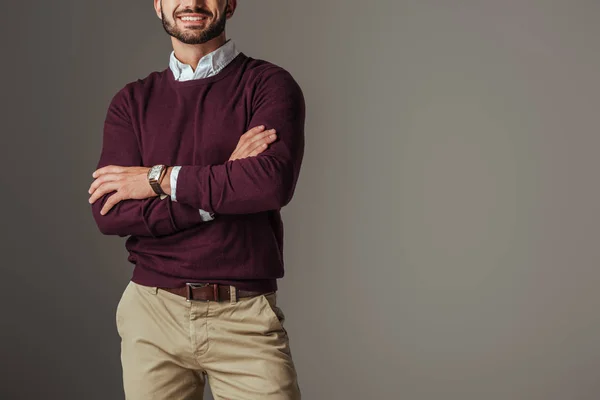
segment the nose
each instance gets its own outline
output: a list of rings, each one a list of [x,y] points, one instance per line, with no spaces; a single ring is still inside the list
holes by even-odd
[[[180,11],[185,10],[191,10],[195,12],[200,12],[206,14],[208,14],[208,10],[209,10],[207,6],[206,1],[200,0],[180,0],[180,5],[179,9]]]

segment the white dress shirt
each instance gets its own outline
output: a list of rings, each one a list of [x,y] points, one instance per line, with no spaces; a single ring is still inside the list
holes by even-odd
[[[174,51],[171,52],[169,66],[174,76],[175,80],[179,81],[206,78],[217,74],[235,58],[239,53],[233,41],[228,39],[226,43],[214,51],[202,57],[194,71],[189,64],[184,64],[176,58]],[[171,195],[172,201],[176,201],[176,189],[177,179],[181,166],[173,166],[170,177]],[[209,221],[214,219],[214,214],[200,209],[199,211],[204,221]]]

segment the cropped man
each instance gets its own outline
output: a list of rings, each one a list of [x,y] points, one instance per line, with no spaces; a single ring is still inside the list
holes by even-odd
[[[120,337],[124,388],[127,399],[202,399],[206,378],[216,399],[300,399],[300,391],[281,308],[276,305],[277,279],[283,277],[283,222],[279,211],[292,200],[303,158],[305,109],[302,91],[289,72],[271,62],[255,59],[237,50],[233,41],[226,39],[225,26],[236,10],[237,0],[154,0],[155,10],[173,44],[169,67],[124,86],[112,99],[105,119],[102,150],[89,192],[93,215],[102,234],[127,237],[128,261],[134,264],[133,275],[117,306],[116,319]]]

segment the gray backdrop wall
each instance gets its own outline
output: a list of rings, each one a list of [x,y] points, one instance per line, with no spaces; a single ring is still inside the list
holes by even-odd
[[[600,2],[595,0],[445,1],[440,0],[320,1],[243,0],[227,32],[245,54],[275,62],[291,72],[303,88],[307,100],[306,155],[294,200],[284,209],[286,277],[279,283],[281,303],[305,399],[518,400],[590,400],[600,398],[600,243],[599,132],[600,90]],[[122,399],[118,336],[114,324],[114,310],[131,272],[121,238],[101,236],[89,211],[87,190],[100,150],[103,119],[111,96],[124,84],[167,66],[170,42],[153,13],[151,0],[31,2],[3,4],[2,43],[2,256],[2,399]]]

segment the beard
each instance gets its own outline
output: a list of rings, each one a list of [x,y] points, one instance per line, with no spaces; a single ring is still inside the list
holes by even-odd
[[[161,7],[162,24],[165,31],[170,35],[183,43],[193,45],[202,44],[220,36],[225,29],[226,23],[226,15],[225,11],[220,18],[203,28],[189,28],[185,30],[179,29],[175,20],[171,22],[168,20],[163,12]],[[209,17],[213,15],[202,9],[197,9],[193,12]],[[179,15],[186,15],[184,13]]]

